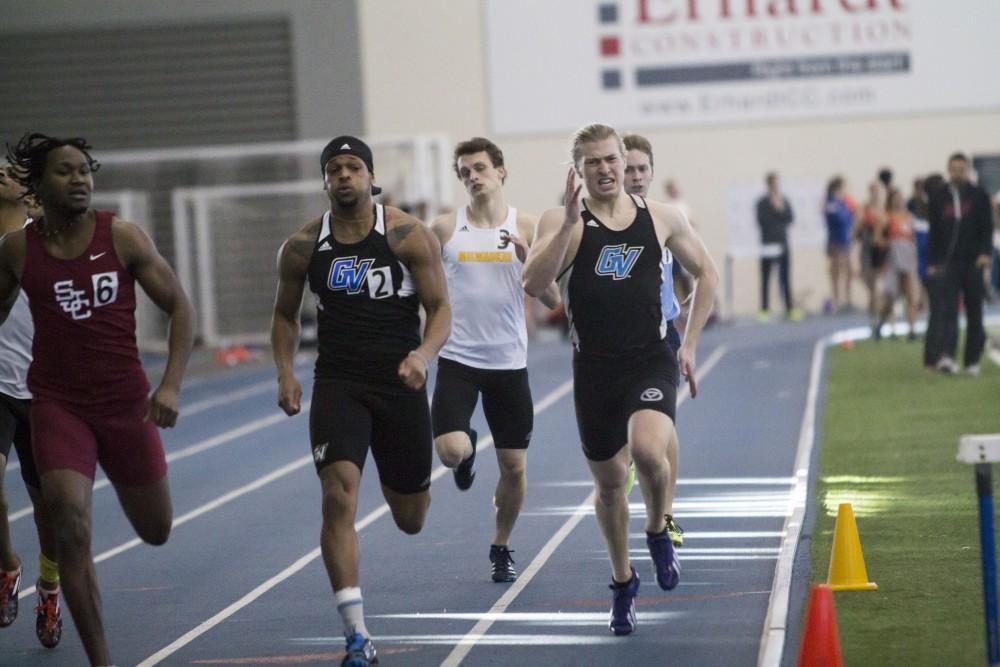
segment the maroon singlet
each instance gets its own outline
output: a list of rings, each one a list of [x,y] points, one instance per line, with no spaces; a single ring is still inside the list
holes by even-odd
[[[134,279],[116,255],[112,237],[112,212],[96,211],[96,224],[92,240],[84,253],[74,259],[62,259],[51,256],[44,247],[37,223],[30,223],[26,229],[26,255],[21,284],[28,297],[35,328],[32,362],[26,382],[34,397],[82,406],[110,408],[121,401],[133,401],[148,394],[149,385],[139,359],[135,335],[135,311],[136,303]]]

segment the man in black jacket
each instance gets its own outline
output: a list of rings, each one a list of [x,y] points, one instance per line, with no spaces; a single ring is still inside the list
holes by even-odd
[[[926,340],[928,358],[943,372],[956,373],[955,354],[957,345],[959,298],[964,299],[967,325],[964,366],[967,373],[974,376],[979,374],[979,360],[984,347],[983,303],[985,292],[983,269],[990,265],[992,246],[992,215],[989,198],[985,191],[969,180],[969,160],[963,153],[955,153],[948,160],[949,183],[929,193],[929,231],[927,257],[933,326],[929,328]]]
[[[778,267],[778,278],[784,299],[787,318],[791,320],[802,320],[802,314],[799,309],[793,308],[790,281],[790,262],[787,232],[787,227],[792,224],[794,218],[791,205],[780,191],[778,177],[775,172],[770,172],[766,175],[767,193],[758,200],[756,207],[756,216],[761,234],[762,253],[760,261],[761,277],[761,309],[757,319],[765,320],[769,319],[769,287],[771,268],[776,263]]]

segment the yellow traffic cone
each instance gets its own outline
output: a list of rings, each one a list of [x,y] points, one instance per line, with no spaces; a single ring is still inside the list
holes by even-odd
[[[832,590],[878,590],[878,584],[869,581],[865,565],[853,510],[850,503],[841,503],[839,507],[834,533],[828,577],[828,584]]]

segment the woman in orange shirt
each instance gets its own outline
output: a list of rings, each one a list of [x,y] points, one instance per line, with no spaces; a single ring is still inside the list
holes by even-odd
[[[869,296],[868,311],[872,325],[876,324],[878,311],[878,300],[877,281],[886,256],[884,241],[879,238],[878,231],[883,224],[886,216],[885,191],[881,183],[873,180],[868,189],[868,196],[861,209],[855,229],[855,234],[860,243],[860,276]]]
[[[878,324],[873,328],[874,340],[879,340],[882,326],[892,311],[898,296],[902,295],[905,300],[905,312],[909,328],[907,339],[911,341],[916,340],[914,325],[916,309],[916,287],[918,263],[914,229],[914,219],[907,209],[902,193],[894,188],[889,192],[887,213],[883,218],[877,234],[883,241],[888,251],[884,272],[883,300]]]

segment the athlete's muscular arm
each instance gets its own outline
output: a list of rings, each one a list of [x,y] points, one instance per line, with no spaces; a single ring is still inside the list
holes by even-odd
[[[408,269],[415,286],[417,294],[426,313],[425,328],[421,344],[400,362],[398,373],[405,385],[414,390],[420,389],[426,382],[429,363],[438,353],[450,334],[451,326],[451,312],[441,257],[440,244],[434,233],[415,218],[397,210],[387,208],[387,239],[392,250]]]
[[[704,244],[684,215],[676,206],[648,200],[647,204],[656,224],[658,233],[666,234],[666,245],[680,262],[691,274],[694,280],[692,288],[692,303],[683,341],[678,353],[678,360],[681,372],[688,382],[692,398],[698,393],[695,377],[696,363],[695,351],[699,336],[711,312],[714,302],[719,279],[718,272]]]
[[[168,428],[175,426],[178,415],[178,397],[184,372],[193,344],[193,308],[171,267],[161,255],[145,232],[135,224],[116,219],[112,225],[113,243],[118,257],[154,303],[169,316],[168,359],[162,380],[150,398],[149,417],[157,426]]]
[[[510,238],[522,263],[526,260],[528,253],[536,238],[539,220],[535,215],[519,214],[517,218],[517,226],[519,234]],[[553,281],[538,298],[540,302],[548,308],[552,309],[557,307],[561,300],[557,284]]]
[[[317,219],[287,239],[278,251],[278,282],[271,328],[271,340],[273,356],[278,372],[278,404],[289,417],[300,413],[302,391],[301,386],[294,374],[294,357],[299,343],[300,327],[299,316],[307,275],[307,271],[320,221]]]
[[[19,293],[20,275],[23,270],[25,247],[24,230],[17,230],[0,237],[0,324],[6,321]]]
[[[431,222],[429,228],[438,241],[441,248],[446,245],[453,235],[456,223],[456,214],[452,212],[438,216]]]
[[[543,214],[538,224],[537,235],[528,255],[522,274],[522,281],[525,290],[529,295],[539,297],[555,281],[557,277],[574,260],[582,235],[582,223],[580,217],[579,196],[582,186],[576,185],[576,171],[571,167],[567,176],[564,207],[550,209]]]

